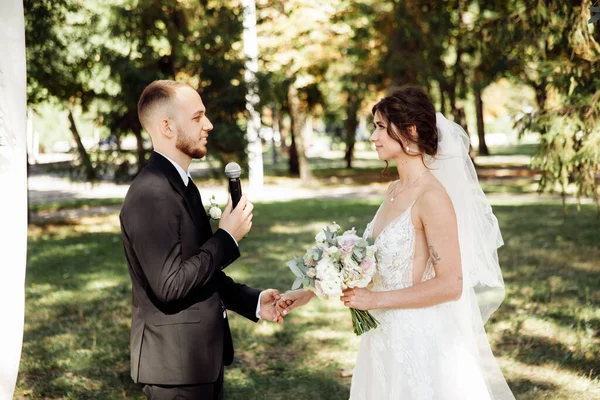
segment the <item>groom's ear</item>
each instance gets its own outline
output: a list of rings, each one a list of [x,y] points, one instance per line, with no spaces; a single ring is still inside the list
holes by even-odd
[[[160,129],[160,133],[164,136],[169,139],[173,138],[175,134],[174,130],[172,129],[173,123],[170,119],[166,118],[162,118],[160,121],[159,125]]]

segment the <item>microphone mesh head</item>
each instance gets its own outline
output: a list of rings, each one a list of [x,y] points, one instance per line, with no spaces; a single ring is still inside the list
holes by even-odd
[[[241,174],[241,168],[238,164],[234,162],[231,162],[226,165],[225,169],[225,173],[227,177],[231,179],[235,178],[239,178]]]

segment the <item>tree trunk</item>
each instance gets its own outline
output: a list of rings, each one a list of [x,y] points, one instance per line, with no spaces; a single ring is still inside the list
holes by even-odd
[[[353,154],[355,145],[355,141],[353,138],[349,143],[347,140],[346,145],[347,146],[344,158],[346,162],[346,167],[347,169],[351,169],[353,168],[352,164],[353,160]]]
[[[479,85],[475,84],[474,94],[475,96],[475,106],[477,117],[477,131],[479,140],[478,151],[478,155],[490,155],[489,150],[485,141],[485,135],[483,115],[483,110],[482,91]]]
[[[460,89],[464,87],[464,73],[461,61],[462,55],[464,51],[462,47],[461,39],[464,31],[463,21],[464,1],[462,0],[457,0],[457,31],[458,33],[456,39],[456,59],[454,67],[454,73],[452,81],[450,93],[451,109],[454,119],[454,121],[460,124],[461,116],[461,111],[457,105],[457,97],[460,97]],[[466,131],[466,125],[463,126]],[[463,114],[464,110],[462,110]]]
[[[300,172],[298,154],[297,148],[295,140],[295,136],[292,131],[291,140],[291,144],[288,149],[289,157],[289,171],[291,175],[295,176],[299,176]],[[291,115],[292,121],[293,124],[293,118]]]
[[[356,131],[359,122],[357,116],[359,105],[359,101],[355,93],[348,94],[347,105],[347,118],[345,122],[345,135],[346,150],[344,158],[346,162],[346,168],[351,169],[352,167],[353,155],[356,139]]]
[[[455,122],[463,128],[467,134],[468,135],[470,136],[469,130],[468,128],[465,109],[461,106],[457,106],[455,112],[456,120]]]
[[[277,165],[279,161],[279,156],[277,151],[276,140],[275,141],[276,131],[280,136],[280,143],[281,143],[280,122],[279,116],[280,112],[273,106],[271,110],[272,114],[272,149],[273,165]]]
[[[535,92],[536,102],[540,111],[542,111],[545,109],[545,105],[547,100],[547,93],[546,89],[547,85],[547,79],[543,78],[541,83],[537,84],[533,84],[533,85]]]
[[[141,170],[145,167],[146,163],[145,157],[146,153],[145,148],[144,150],[142,131],[139,126],[134,126],[134,128],[132,129],[137,141],[137,146],[136,150],[137,156],[137,173],[141,172]]]
[[[446,98],[444,89],[442,85],[442,83],[441,82],[439,86],[440,96],[440,107],[441,113],[445,116],[447,115]]]
[[[259,87],[257,74],[258,70],[258,48],[257,31],[256,27],[257,21],[255,0],[242,0],[243,12],[243,48],[245,63],[244,80],[246,83],[246,108],[248,112],[246,131],[249,178],[249,188],[252,193],[260,193],[264,185],[264,169],[262,140],[260,136],[261,124]]]
[[[85,170],[86,181],[92,181],[96,179],[96,172],[92,165],[89,155],[86,150],[82,143],[72,112],[70,107],[68,113],[69,126],[74,138],[77,145],[79,155],[84,166]]]
[[[280,139],[281,149],[281,155],[288,155],[289,152],[287,142],[288,133],[288,129],[284,123],[284,114],[283,109],[280,109],[277,114],[277,118],[279,129],[281,140]]]
[[[305,153],[304,140],[302,132],[306,121],[306,117],[301,109],[297,89],[292,83],[288,90],[288,101],[292,123],[291,136],[292,134],[292,148],[290,152],[290,173],[294,174],[298,174],[303,181],[308,181],[312,180],[312,175],[309,163]],[[297,172],[294,168],[294,157],[295,160]]]

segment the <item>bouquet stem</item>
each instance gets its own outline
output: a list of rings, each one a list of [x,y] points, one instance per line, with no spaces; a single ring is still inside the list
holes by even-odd
[[[364,333],[368,331],[377,327],[379,323],[371,314],[371,313],[365,310],[359,310],[352,308],[350,308],[352,318],[354,333],[359,336]]]

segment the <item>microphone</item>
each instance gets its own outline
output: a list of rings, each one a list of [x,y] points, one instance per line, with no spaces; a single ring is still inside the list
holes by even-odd
[[[242,195],[242,190],[240,180],[241,168],[236,162],[231,162],[226,165],[225,170],[225,174],[228,178],[229,184],[229,190],[231,195],[233,210],[236,207]]]

